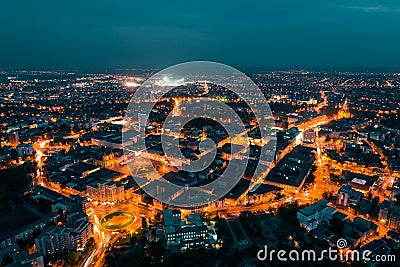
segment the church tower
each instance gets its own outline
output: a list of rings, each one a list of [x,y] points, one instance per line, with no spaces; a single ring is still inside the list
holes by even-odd
[[[338,113],[338,119],[347,118],[351,118],[351,114],[348,106],[348,103],[347,98],[344,103],[340,108],[339,112]]]

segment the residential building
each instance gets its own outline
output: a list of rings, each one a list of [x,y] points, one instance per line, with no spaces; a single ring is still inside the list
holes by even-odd
[[[360,200],[362,196],[362,193],[358,191],[353,189],[350,185],[346,185],[341,187],[338,192],[337,201],[338,204],[346,207],[347,206],[356,206]]]
[[[104,179],[102,180],[93,182],[87,185],[87,189],[86,191],[89,198],[94,201],[103,202],[112,202],[121,200],[126,197],[125,196],[124,185],[117,183],[110,179]]]
[[[168,209],[163,211],[163,216],[164,228],[167,244],[168,247],[172,250],[176,249],[185,250],[189,248],[202,246],[206,246],[210,243],[207,225],[203,223],[201,219],[200,214],[195,214],[187,217],[186,221],[182,221],[181,216],[181,212],[178,210],[170,210]]]
[[[289,153],[280,160],[276,165],[268,174],[265,180],[268,184],[278,187],[282,188],[288,192],[298,192],[303,186],[309,174],[310,174],[311,168],[315,160],[313,149],[307,147],[301,146],[297,146]]]
[[[387,223],[387,225],[391,228],[398,230],[400,230],[400,206],[395,203],[386,200],[381,204],[379,214],[379,220],[382,222]]]
[[[337,210],[329,205],[329,201],[322,199],[311,205],[298,211],[297,214],[297,218],[299,222],[301,227],[305,228],[308,231],[315,229],[318,225],[324,221],[328,222],[337,211]]]
[[[81,210],[80,210],[67,213],[67,217],[68,221],[66,227],[51,226],[44,231],[38,236],[35,239],[35,243],[37,250],[45,256],[56,253],[57,252],[61,252],[66,249],[78,250],[83,249],[93,235],[93,227],[92,223],[88,221],[88,216]]]

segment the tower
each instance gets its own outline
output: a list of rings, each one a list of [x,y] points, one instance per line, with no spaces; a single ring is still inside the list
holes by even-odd
[[[351,118],[351,114],[349,109],[348,107],[348,103],[347,98],[344,103],[340,108],[338,114],[338,119],[347,118]]]

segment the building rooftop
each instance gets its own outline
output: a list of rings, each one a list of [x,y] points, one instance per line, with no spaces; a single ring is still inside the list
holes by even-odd
[[[266,184],[262,184],[248,192],[248,195],[250,195],[265,194],[271,192],[275,192],[283,190],[282,188],[271,185]]]
[[[265,180],[277,183],[287,185],[298,187],[302,184],[315,160],[315,156],[309,148],[299,146],[295,148],[282,159],[278,163],[269,173]]]
[[[328,207],[329,201],[324,199],[322,199],[307,207],[300,210],[298,211],[308,217],[317,212],[319,212]]]
[[[100,169],[101,168],[95,165],[83,162],[79,162],[81,163],[74,164],[70,166],[67,167],[65,171],[77,178],[83,178],[84,173],[88,173],[93,172]]]
[[[368,190],[374,183],[377,179],[379,177],[375,176],[370,176],[362,174],[350,172],[348,171],[344,171],[343,173],[345,180],[345,182],[352,186],[354,188],[362,190]]]
[[[345,214],[340,212],[336,212],[332,217],[333,218],[335,218],[341,221],[347,220],[345,219],[349,217]]]
[[[351,185],[344,185],[346,186],[342,186],[339,190],[339,192],[347,193],[348,194],[350,199],[357,199],[362,196],[362,193],[358,191],[353,189]]]
[[[65,202],[69,199],[67,197],[55,191],[51,190],[39,185],[38,185],[34,187],[33,191],[34,195],[38,195],[37,196],[41,195],[53,201]]]

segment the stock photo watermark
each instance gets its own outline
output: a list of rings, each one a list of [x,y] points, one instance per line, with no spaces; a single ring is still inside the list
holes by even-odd
[[[294,262],[304,261],[313,262],[331,261],[352,262],[396,262],[396,255],[374,255],[371,250],[365,250],[351,249],[347,248],[348,245],[346,239],[341,238],[336,242],[337,249],[330,247],[319,252],[312,249],[308,249],[299,251],[294,249],[288,251],[283,249],[279,250],[275,250],[273,249],[269,250],[266,244],[263,249],[260,249],[257,253],[257,259],[261,261],[280,261],[285,262],[289,261]]]
[[[250,159],[249,150],[250,143],[247,133],[257,131],[259,142],[264,144],[268,143],[271,151],[266,151],[267,146],[262,146],[258,163],[255,169],[253,183],[250,187],[254,188],[260,184],[257,177],[264,178],[264,173],[274,160],[274,155],[276,139],[274,128],[275,124],[271,110],[263,93],[253,81],[243,73],[229,66],[219,63],[203,61],[196,61],[179,64],[165,69],[155,74],[144,82],[136,91],[128,106],[125,117],[126,122],[123,132],[123,148],[127,164],[136,182],[147,194],[163,203],[179,207],[192,207],[201,206],[217,200],[228,193],[240,180],[244,175]],[[216,179],[209,179],[209,183],[197,185],[173,183],[167,180],[152,162],[155,156],[175,172],[183,171],[187,177],[194,173],[204,172],[215,160],[217,152],[226,144],[230,144],[232,140],[236,140],[236,146],[231,146],[231,154],[224,170]],[[182,153],[180,144],[182,128],[194,120],[199,118],[212,120],[217,124],[221,125],[227,136],[224,140],[218,142],[205,136],[198,144],[202,154],[195,160],[189,159]],[[160,139],[156,144],[159,148],[158,154],[153,153],[153,148],[148,145],[147,140],[149,135],[147,131],[156,123],[151,119],[156,116],[162,117],[163,121],[155,126],[160,130]],[[217,93],[208,94],[211,89],[229,92],[229,96],[234,98],[234,103],[240,103],[243,107],[247,106],[250,111],[246,116],[252,116],[252,119],[245,121],[239,110],[226,103],[221,95]],[[156,106],[162,104],[165,98],[174,98],[174,104],[170,113],[165,118],[155,112]],[[137,177],[135,170],[139,157],[142,165],[148,166],[147,176]],[[209,174],[216,170],[215,165]],[[202,93],[197,92],[201,87]],[[136,141],[132,141],[134,135]]]

